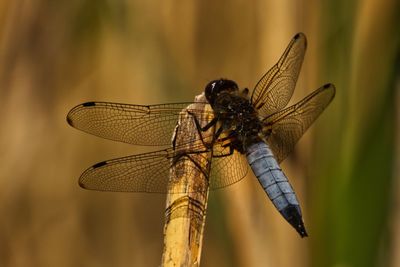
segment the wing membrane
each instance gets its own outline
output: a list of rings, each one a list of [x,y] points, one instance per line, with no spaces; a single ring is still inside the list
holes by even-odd
[[[106,161],[98,163],[87,169],[81,176],[79,180],[80,187],[87,189],[103,191],[126,192],[165,192],[167,189],[169,169],[170,168],[171,150],[168,149],[159,151],[148,153],[129,156]]]
[[[173,160],[176,156],[176,150],[170,149],[118,158],[98,163],[87,169],[81,176],[79,180],[80,186],[86,189],[102,191],[131,192],[166,193],[170,184],[170,170]],[[209,181],[210,189],[215,189],[227,186],[240,180],[247,174],[247,162],[243,155],[237,152],[232,155],[224,157],[217,157],[212,159],[211,171]],[[200,149],[204,149],[203,145],[194,148],[192,144],[188,144],[191,150],[186,151],[186,155],[197,154]],[[199,170],[185,168],[185,179],[192,179],[192,174],[199,171]],[[182,145],[178,148],[181,152],[185,150]],[[184,193],[179,191],[174,191],[171,193]]]
[[[88,102],[75,107],[67,114],[67,120],[70,125],[85,132],[104,138],[127,143],[138,145],[158,146],[171,144],[171,137],[181,111],[191,103],[179,103],[155,105],[140,105],[124,104],[104,102]],[[197,113],[193,109],[192,113]]]
[[[304,34],[298,33],[293,38],[279,60],[260,80],[255,87],[251,100],[255,108],[258,109],[259,115],[263,118],[284,108],[288,103],[293,93],[298,77],[304,57],[306,49],[306,38]]]
[[[335,93],[335,88],[333,84],[326,84],[315,91],[296,104],[274,114],[264,119],[264,124],[266,129],[271,129],[271,134],[267,137],[267,141],[273,152],[278,162],[283,161],[293,149],[295,145],[300,138],[309,127],[318,117],[326,107],[327,107],[334,97]]]
[[[235,150],[232,155],[224,157],[214,157],[212,160],[211,170],[210,177],[210,188],[215,189],[222,188],[233,184],[239,181],[245,177],[248,171],[248,165],[246,157]]]

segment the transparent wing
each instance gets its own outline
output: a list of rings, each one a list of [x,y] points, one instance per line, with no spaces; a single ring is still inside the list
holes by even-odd
[[[222,188],[233,184],[239,181],[245,177],[248,171],[248,165],[246,157],[235,150],[233,154],[229,156],[221,157],[214,157],[212,160],[211,170],[210,177],[210,188],[215,189]]]
[[[75,107],[67,114],[67,121],[71,126],[88,133],[104,138],[127,143],[138,145],[158,146],[171,144],[171,137],[181,111],[191,103],[178,103],[154,105],[140,105],[124,104],[104,102],[86,102]],[[196,109],[191,111],[196,114]]]
[[[296,104],[291,106],[268,117],[263,120],[264,126],[264,131],[268,133],[266,137],[267,141],[273,152],[278,162],[283,161],[293,149],[295,145],[300,138],[309,127],[318,117],[334,98],[335,92],[335,88],[333,84],[326,84],[315,91]]]
[[[302,33],[298,33],[293,38],[279,60],[260,80],[255,87],[251,99],[254,106],[258,111],[260,116],[263,118],[284,108],[288,103],[293,93],[298,77],[306,50],[306,36]]]
[[[102,191],[127,192],[166,192],[168,183],[169,171],[172,155],[172,149],[163,150],[149,153],[135,155],[104,161],[96,164],[86,170],[79,179],[79,185],[86,189]]]
[[[170,169],[172,164],[176,164],[176,151],[171,148],[154,152],[134,155],[105,161],[96,164],[86,170],[81,176],[79,180],[80,186],[86,189],[102,191],[131,192],[167,193],[170,182]],[[247,163],[245,157],[236,151],[233,155],[218,157],[212,159],[211,170],[209,181],[210,189],[216,189],[230,185],[242,179],[247,174]],[[194,168],[203,168],[198,161],[196,164],[189,168],[185,167],[185,179],[191,179],[192,174],[199,171]],[[189,155],[202,153],[190,144],[192,151],[188,151],[184,154]],[[202,145],[197,149],[204,149]],[[182,151],[182,145],[179,149]],[[177,192],[173,191],[173,193],[183,193]]]

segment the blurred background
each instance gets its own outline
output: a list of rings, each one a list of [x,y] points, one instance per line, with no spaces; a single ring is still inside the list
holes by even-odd
[[[78,0],[62,1],[40,0],[1,0],[0,5],[0,109],[1,113],[0,146],[0,266],[158,266],[161,262],[165,196],[152,194],[106,193],[86,191],[78,187],[77,180],[83,170],[99,161],[150,150],[105,140],[82,133],[68,126],[65,119],[67,112],[78,103],[93,100],[141,104],[190,101],[201,92],[208,81],[222,77],[236,80],[240,87],[253,88],[257,81],[278,59],[295,33],[304,32],[308,38],[308,49],[293,100],[297,101],[324,83],[333,82],[337,89],[336,98],[298,144],[296,150],[283,164],[283,169],[291,180],[301,202],[310,238],[301,239],[276,211],[254,177],[250,175],[237,184],[210,194],[201,266],[330,266],[335,267],[400,266],[400,134],[400,2],[395,0],[373,1],[290,1],[178,1]]]

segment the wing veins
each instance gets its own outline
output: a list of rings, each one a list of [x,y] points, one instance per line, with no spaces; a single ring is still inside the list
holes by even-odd
[[[260,116],[264,118],[269,115],[280,110],[286,106],[292,96],[294,89],[300,70],[303,61],[306,48],[306,38],[304,34],[298,33],[291,41],[278,61],[259,81],[255,87],[251,99],[251,101],[258,111]]]
[[[333,99],[335,94],[335,87],[331,84],[326,84],[313,92],[297,103],[283,110],[277,112],[269,116],[262,121],[267,131],[266,139],[270,146],[278,162],[283,161],[293,149],[298,140],[317,118]]]

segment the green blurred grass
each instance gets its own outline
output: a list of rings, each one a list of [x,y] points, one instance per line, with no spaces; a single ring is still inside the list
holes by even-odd
[[[395,172],[395,145],[398,138],[395,127],[396,109],[396,81],[399,71],[398,63],[400,39],[399,22],[399,3],[392,1],[381,2],[360,2],[350,11],[343,7],[338,14],[348,15],[344,18],[339,15],[338,24],[333,23],[333,18],[327,24],[331,27],[325,32],[337,37],[327,51],[333,51],[322,56],[324,61],[334,63],[326,65],[322,72],[324,77],[331,77],[338,82],[338,91],[331,117],[334,127],[325,122],[324,127],[333,128],[326,140],[318,141],[318,155],[324,155],[315,177],[324,177],[322,181],[317,182],[313,190],[317,196],[314,206],[314,213],[319,218],[315,223],[321,237],[313,241],[313,266],[387,266],[394,263],[388,258],[391,254],[391,244],[396,235],[389,230],[389,221],[397,207],[391,207],[392,199],[399,190],[392,190],[398,176]],[[332,18],[332,6],[328,5],[323,13]],[[324,135],[331,130],[323,130]],[[336,51],[343,51],[339,55]]]

